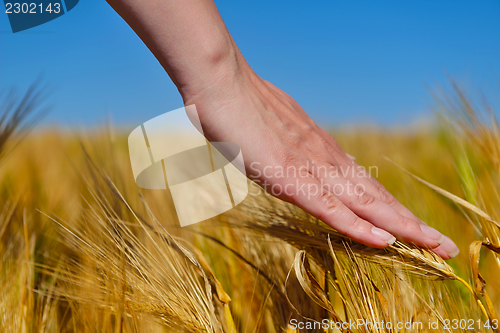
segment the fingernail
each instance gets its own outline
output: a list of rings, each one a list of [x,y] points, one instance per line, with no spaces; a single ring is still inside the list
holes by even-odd
[[[354,161],[356,158],[355,157],[351,155],[346,153],[346,154],[350,159]]]
[[[433,250],[433,251],[445,259],[450,259],[456,257],[459,253],[460,252],[458,248],[454,242],[449,238],[445,236],[445,241],[438,247],[434,249]]]
[[[427,236],[433,239],[439,243],[437,244],[443,244],[445,240],[445,236],[435,229],[425,224],[421,224],[420,227],[423,233]]]
[[[397,240],[396,239],[393,235],[386,231],[377,227],[373,226],[371,229],[372,234],[378,238],[386,242],[390,245],[395,244],[393,243]]]

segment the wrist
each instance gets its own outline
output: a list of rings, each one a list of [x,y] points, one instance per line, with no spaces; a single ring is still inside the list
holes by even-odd
[[[205,48],[202,58],[203,62],[195,66],[191,66],[189,75],[186,75],[185,79],[176,84],[185,104],[191,104],[198,100],[205,100],[216,95],[227,94],[231,88],[241,84],[248,75],[252,71],[236,45],[232,41],[224,46],[219,46],[212,48]]]

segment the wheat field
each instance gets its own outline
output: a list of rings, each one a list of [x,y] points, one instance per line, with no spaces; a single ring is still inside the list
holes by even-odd
[[[36,87],[19,98],[4,96],[0,132],[0,331],[5,332],[452,332],[500,332],[496,310],[500,309],[500,165],[500,131],[490,106],[480,103],[456,86],[445,94],[436,94],[439,125],[425,128],[380,129],[370,128],[336,129],[331,132],[346,151],[357,158],[360,165],[377,167],[377,178],[399,200],[423,220],[454,239],[462,252],[447,263],[426,250],[399,242],[384,250],[373,249],[351,241],[297,208],[266,195],[250,196],[234,209],[207,221],[180,229],[171,199],[165,191],[140,189],[134,182],[127,149],[127,130],[108,125],[98,129],[68,130],[57,128],[32,128],[41,112]]]

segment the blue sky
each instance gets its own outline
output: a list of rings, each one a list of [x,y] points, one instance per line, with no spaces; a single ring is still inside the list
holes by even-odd
[[[426,103],[430,98],[425,86],[446,83],[445,69],[454,77],[461,79],[471,76],[483,82],[499,76],[500,70],[500,1],[345,1],[217,0],[217,5],[225,22],[244,55],[256,72],[293,96],[320,126],[371,123],[385,125],[404,124],[429,115]],[[104,0],[82,0],[72,11],[50,22],[24,32],[12,34],[5,12],[0,13],[0,88],[16,85],[22,91],[41,73],[52,88],[52,97],[55,107],[45,120],[45,124],[72,125],[96,125],[109,118],[116,124],[134,126],[160,114],[181,107],[182,100],[168,76],[136,35]]]

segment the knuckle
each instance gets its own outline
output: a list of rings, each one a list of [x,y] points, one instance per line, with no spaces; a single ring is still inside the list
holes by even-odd
[[[415,232],[420,232],[420,228],[417,226],[417,222],[411,220],[411,219],[401,216],[401,217],[398,222],[400,230],[405,230],[409,232],[411,234],[415,234]],[[417,229],[418,227],[418,231]]]
[[[302,131],[306,134],[310,134],[314,132],[316,132],[314,127],[311,125],[307,123],[305,123],[302,127]]]
[[[378,195],[381,201],[382,201],[387,204],[391,205],[395,203],[396,201],[395,197],[389,192],[381,185],[380,185],[378,189]]]
[[[289,138],[291,142],[292,145],[295,146],[300,145],[303,140],[303,136],[301,133],[295,132],[290,132],[290,136]]]
[[[342,205],[339,199],[337,198],[331,193],[327,191],[322,191],[321,196],[321,202],[324,208],[325,208],[324,212],[325,215],[334,214],[338,212]]]
[[[365,207],[372,206],[375,202],[376,198],[372,196],[363,191],[359,194],[356,195],[357,201],[356,203],[361,206]]]
[[[352,233],[358,234],[363,232],[365,224],[363,220],[361,218],[357,217],[351,222],[349,228]]]

